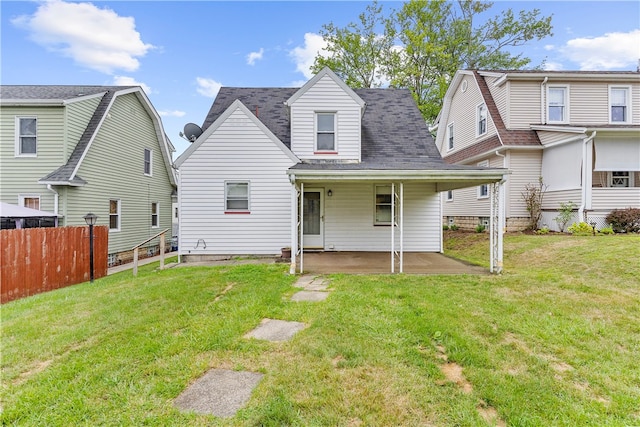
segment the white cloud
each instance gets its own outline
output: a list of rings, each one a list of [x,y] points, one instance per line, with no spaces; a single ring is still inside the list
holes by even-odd
[[[544,49],[548,51],[551,51],[555,49],[556,48],[555,45],[551,44],[546,44],[548,45],[544,45]]]
[[[170,111],[162,110],[157,112],[159,113],[158,114],[163,117],[182,117],[186,115],[186,112],[177,110]]]
[[[252,52],[247,55],[247,64],[253,66],[257,60],[262,60],[264,52],[264,48],[259,48],[261,49],[257,52]]]
[[[321,35],[313,33],[305,33],[304,39],[305,41],[304,46],[300,47],[301,46],[296,47],[289,52],[289,54],[296,64],[296,71],[300,72],[308,79],[312,78],[314,74],[311,72],[311,68],[314,62],[315,58],[319,53],[325,56],[329,54],[325,49],[327,45]]]
[[[557,62],[549,61],[545,61],[543,68],[547,71],[559,71],[563,70],[563,66],[561,63]]]
[[[135,22],[133,17],[121,17],[109,8],[99,8],[90,3],[69,3],[59,0],[52,0],[40,4],[34,15],[23,15],[13,19],[13,24],[30,32],[31,38],[37,43],[53,51],[59,52],[85,67],[109,74],[117,70],[134,71],[138,69],[140,64],[137,58],[144,56],[154,46],[142,42],[140,35],[135,29]]]
[[[114,76],[113,81],[113,85],[124,86],[141,86],[145,93],[148,95],[152,93],[152,89],[144,83],[136,81],[133,77],[123,76]]]
[[[561,51],[568,59],[579,64],[581,70],[607,70],[630,69],[635,70],[640,53],[640,28],[626,33],[615,32],[606,34],[602,36],[590,38],[577,38],[568,41]]]
[[[212,79],[197,77],[196,80],[198,86],[197,91],[200,94],[204,96],[214,98],[217,94],[222,85],[222,84]]]

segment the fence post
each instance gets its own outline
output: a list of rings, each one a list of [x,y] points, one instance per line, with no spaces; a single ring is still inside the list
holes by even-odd
[[[137,276],[138,268],[138,249],[137,246],[134,250],[134,257],[133,264],[134,262],[133,269],[133,275],[134,277]]]

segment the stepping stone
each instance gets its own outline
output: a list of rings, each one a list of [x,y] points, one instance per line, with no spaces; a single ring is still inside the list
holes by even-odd
[[[298,332],[306,327],[305,323],[291,321],[287,321],[268,319],[263,319],[260,325],[252,331],[245,335],[246,338],[253,338],[276,342],[281,341],[288,341]]]
[[[308,291],[300,291],[294,294],[291,298],[292,301],[307,301],[314,302],[323,301],[329,296],[328,292],[316,291]]]
[[[253,389],[258,385],[264,374],[249,372],[244,372],[216,369],[209,371],[197,380],[175,399],[174,405],[183,411],[191,411],[200,414],[214,415],[220,417],[231,417],[248,402]]]
[[[329,283],[329,281],[323,278],[315,278],[311,283],[304,287],[305,290],[310,291],[316,291],[327,290]]]
[[[316,276],[309,275],[306,275],[299,277],[297,281],[294,284],[295,287],[304,288],[312,283],[316,278]]]

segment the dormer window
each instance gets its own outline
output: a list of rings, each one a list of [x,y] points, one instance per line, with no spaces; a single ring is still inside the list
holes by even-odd
[[[321,113],[316,113],[316,152],[328,152],[335,153],[336,151],[336,113],[330,112],[325,112]]]

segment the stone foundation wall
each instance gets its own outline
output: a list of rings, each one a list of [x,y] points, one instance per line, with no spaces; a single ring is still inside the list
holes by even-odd
[[[109,267],[120,265],[128,263],[133,262],[134,254],[134,250],[130,250],[126,251],[120,252],[113,254],[109,254]],[[138,258],[142,259],[155,256],[160,254],[159,244],[139,248],[138,253]],[[165,253],[171,252],[171,245],[165,243]]]
[[[460,216],[450,217],[446,216],[442,218],[442,225],[450,225],[450,218],[453,218],[453,222],[460,230],[475,231],[476,227],[481,223],[480,217],[474,216]],[[529,223],[529,217],[513,217],[506,219],[506,232],[513,232],[522,231],[526,229]]]

